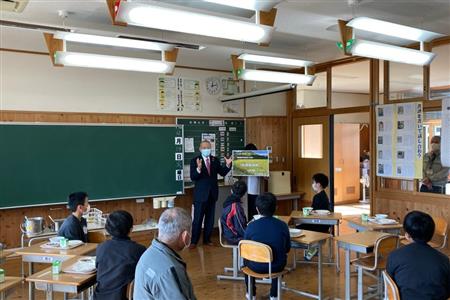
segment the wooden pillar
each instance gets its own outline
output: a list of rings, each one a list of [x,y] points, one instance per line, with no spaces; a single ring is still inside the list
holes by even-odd
[[[375,202],[377,189],[376,186],[377,181],[376,172],[376,107],[379,103],[379,60],[374,59],[370,59],[370,76],[369,74],[370,82],[370,147],[370,151],[371,155],[370,162],[370,185],[369,189],[371,206],[370,208],[371,210],[370,212],[372,216],[376,211],[375,209],[376,201]]]

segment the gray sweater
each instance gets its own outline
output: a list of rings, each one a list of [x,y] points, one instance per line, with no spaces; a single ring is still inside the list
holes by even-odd
[[[137,265],[135,274],[134,299],[144,300],[145,299],[170,300],[196,300],[191,282],[186,271],[186,265],[179,255],[165,244],[156,239],[154,239],[151,245],[141,257]]]

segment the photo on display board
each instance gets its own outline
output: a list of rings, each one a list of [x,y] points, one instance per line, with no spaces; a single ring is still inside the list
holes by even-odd
[[[404,121],[398,121],[397,124],[397,129],[400,130],[404,129],[405,127]]]
[[[378,164],[378,173],[380,174],[384,174],[384,165],[382,164]]]
[[[397,151],[397,159],[404,159],[405,157],[405,152],[403,151]]]
[[[383,152],[384,151],[380,150],[378,152],[378,159],[383,159]]]
[[[382,145],[383,143],[383,136],[378,136],[378,144]]]
[[[384,116],[384,112],[383,108],[378,108],[378,116],[380,117]]]
[[[404,114],[404,106],[398,106],[397,110],[397,114],[400,115]]]
[[[381,120],[378,124],[378,129],[380,132],[384,131],[384,124]]]

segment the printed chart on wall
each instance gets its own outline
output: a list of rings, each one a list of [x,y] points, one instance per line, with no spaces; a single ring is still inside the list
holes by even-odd
[[[161,110],[171,112],[200,112],[202,107],[201,103],[200,80],[178,77],[165,76],[158,78],[158,108]]]
[[[183,125],[184,129],[184,172],[183,172],[185,181],[190,182],[190,160],[199,154],[199,145],[201,141],[206,140],[210,141],[212,150],[212,155],[220,158],[221,162],[224,163],[224,156],[231,156],[233,150],[242,150],[245,145],[245,121],[241,119],[228,120],[218,119],[193,119],[177,118],[177,125]]]
[[[376,120],[377,132],[376,150],[377,164],[377,175],[383,177],[401,178],[406,179],[422,178],[423,142],[423,127],[422,129],[423,116],[422,103],[418,102],[412,103],[382,105],[377,106],[377,116]]]
[[[446,99],[442,99],[442,118],[441,141],[441,161],[443,166],[450,167],[450,155],[442,155],[442,153],[450,153],[450,98]]]

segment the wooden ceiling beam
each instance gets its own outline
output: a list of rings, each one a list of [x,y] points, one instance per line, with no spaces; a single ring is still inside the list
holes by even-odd
[[[62,67],[63,65],[55,63],[55,52],[58,51],[64,51],[64,41],[59,39],[55,39],[53,34],[47,33],[43,33],[46,44],[49,52],[49,56],[53,65],[53,66]]]
[[[127,23],[123,22],[117,22],[116,20],[116,16],[118,8],[120,4],[120,0],[106,0],[107,5],[108,9],[111,19],[113,25],[122,26],[127,26]]]

